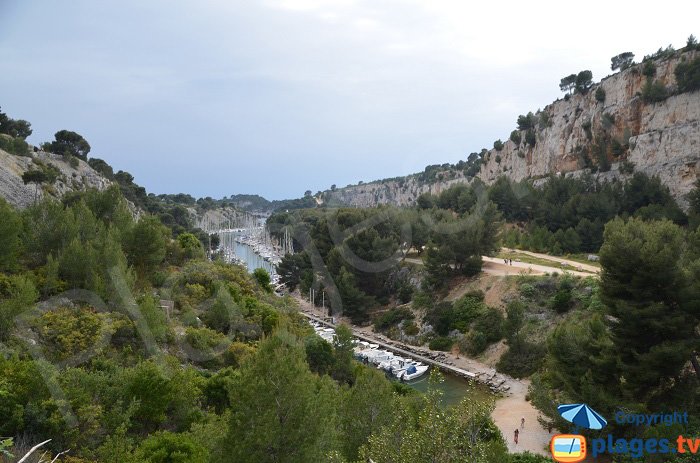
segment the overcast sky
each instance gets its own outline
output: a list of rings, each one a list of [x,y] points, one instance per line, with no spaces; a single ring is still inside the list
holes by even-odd
[[[429,164],[456,162],[510,134],[518,114],[543,107],[559,96],[558,81],[564,75],[590,68],[596,81],[609,74],[610,56],[631,50],[639,59],[665,45],[684,46],[688,34],[700,35],[700,1],[671,0],[649,6],[639,2],[484,1],[398,0],[136,0],[104,1],[0,0],[0,107],[12,117],[30,120],[34,128],[33,143],[50,140],[58,129],[70,129],[82,134],[92,146],[91,156],[103,158],[115,168],[129,171],[150,192],[220,197],[238,193],[258,193],[270,199],[298,197],[307,191],[417,172]]]

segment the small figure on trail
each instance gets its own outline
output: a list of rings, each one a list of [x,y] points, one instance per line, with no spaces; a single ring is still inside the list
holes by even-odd
[[[513,266],[512,265],[512,259],[513,258],[509,259],[509,265]]]
[[[551,423],[548,426],[548,431],[551,435],[553,427]]]
[[[504,259],[504,262],[507,266],[508,262],[508,259]]]
[[[519,431],[517,428],[514,432],[514,442],[517,446],[518,443]]]
[[[521,419],[521,429],[524,429],[525,423],[525,419],[523,416]]]

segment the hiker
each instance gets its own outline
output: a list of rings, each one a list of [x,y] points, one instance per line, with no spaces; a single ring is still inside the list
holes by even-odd
[[[517,428],[514,432],[514,442],[517,446],[518,443],[519,431]]]
[[[525,419],[523,416],[521,419],[521,429],[524,429],[525,423]]]
[[[504,259],[504,262],[507,266],[508,262],[508,259]]]
[[[512,265],[512,259],[513,258],[509,259],[509,265],[513,266]]]

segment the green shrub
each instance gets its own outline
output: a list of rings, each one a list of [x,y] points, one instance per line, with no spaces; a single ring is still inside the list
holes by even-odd
[[[646,103],[655,103],[663,101],[668,98],[669,94],[667,89],[660,81],[656,80],[647,79],[647,80],[642,90],[642,100]]]
[[[13,138],[8,136],[0,135],[0,149],[12,154],[19,156],[30,156],[31,152],[28,144],[23,139],[19,138]]]
[[[485,334],[481,332],[475,331],[471,331],[460,341],[460,351],[472,356],[477,355],[481,353],[485,350],[489,343]]]
[[[527,298],[531,299],[535,296],[536,292],[536,291],[535,287],[531,284],[527,283],[524,283],[520,285],[520,293]]]
[[[377,317],[374,322],[375,330],[382,331],[397,325],[404,320],[413,320],[415,317],[411,310],[405,307],[395,307]]]
[[[440,336],[432,339],[429,343],[429,349],[433,350],[446,351],[450,351],[454,343],[453,339],[449,337],[444,336]]]
[[[504,146],[503,142],[499,139],[494,142],[493,146],[496,151],[501,151],[504,147]]]
[[[530,129],[526,131],[525,136],[525,141],[528,145],[532,147],[536,144],[536,133],[534,129]]]
[[[679,92],[691,92],[700,89],[700,57],[698,57],[689,62],[682,62],[678,64],[674,72],[676,77]]]
[[[647,61],[643,64],[642,73],[645,76],[649,78],[653,78],[656,74],[656,68],[655,64],[651,60]]]
[[[599,102],[603,103],[605,101],[606,97],[606,93],[602,86],[599,86],[596,91],[595,94],[595,99]]]
[[[542,366],[547,351],[546,346],[534,344],[527,341],[521,336],[516,336],[509,341],[509,349],[501,357],[496,366],[498,371],[504,373],[508,374],[516,378],[521,378],[529,376],[536,372]]]
[[[559,313],[563,313],[567,311],[571,308],[572,302],[572,294],[570,290],[566,289],[560,289],[553,297],[551,301],[551,306],[555,311]]]
[[[537,122],[537,118],[531,111],[526,115],[520,115],[517,120],[517,126],[518,130],[526,130],[535,128]]]
[[[516,145],[520,145],[521,141],[521,135],[520,131],[516,130],[513,130],[510,135],[510,140],[516,144]]]

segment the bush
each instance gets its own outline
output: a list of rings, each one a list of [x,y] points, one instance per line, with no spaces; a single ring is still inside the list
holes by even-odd
[[[602,86],[599,86],[596,91],[595,94],[595,99],[599,102],[603,103],[605,101],[606,97],[606,93]]]
[[[436,337],[431,340],[429,344],[429,349],[433,350],[446,351],[450,351],[454,343],[453,339],[449,337],[443,336],[439,336],[441,337]]]
[[[513,130],[510,135],[510,140],[516,144],[516,145],[520,145],[521,141],[521,135],[520,131],[516,130]]]
[[[655,103],[663,101],[670,95],[666,87],[660,82],[656,80],[647,79],[647,80],[642,90],[642,100],[646,103]]]
[[[656,74],[656,67],[653,61],[646,61],[643,66],[642,70],[642,74],[647,77],[649,78],[653,78]]]
[[[375,319],[374,325],[376,330],[382,331],[397,325],[404,320],[411,320],[415,318],[414,314],[407,307],[397,307],[385,312]]]
[[[529,376],[536,372],[542,366],[547,351],[546,346],[530,343],[520,336],[515,336],[509,343],[509,350],[503,354],[496,366],[498,371],[504,373],[508,374],[516,378],[521,378]]]
[[[676,77],[679,92],[691,92],[700,89],[700,57],[698,57],[689,62],[683,62],[678,64],[674,72]]]
[[[528,145],[532,147],[536,144],[536,134],[534,129],[530,129],[526,131],[525,137],[525,141]]]
[[[537,122],[537,118],[531,111],[526,115],[520,115],[517,120],[517,126],[518,130],[526,130],[535,128]]]
[[[504,147],[504,146],[503,142],[499,139],[494,142],[493,146],[496,151],[501,151]]]
[[[19,138],[13,138],[1,135],[0,136],[0,149],[12,154],[19,156],[30,156],[31,152],[29,146],[23,139]]]
[[[551,301],[551,307],[558,313],[563,313],[567,311],[571,308],[572,300],[572,294],[570,290],[566,289],[560,289],[553,297]]]
[[[481,332],[474,331],[470,331],[464,339],[460,343],[460,351],[469,355],[473,356],[477,355],[481,353],[485,350],[489,343],[485,334]]]

